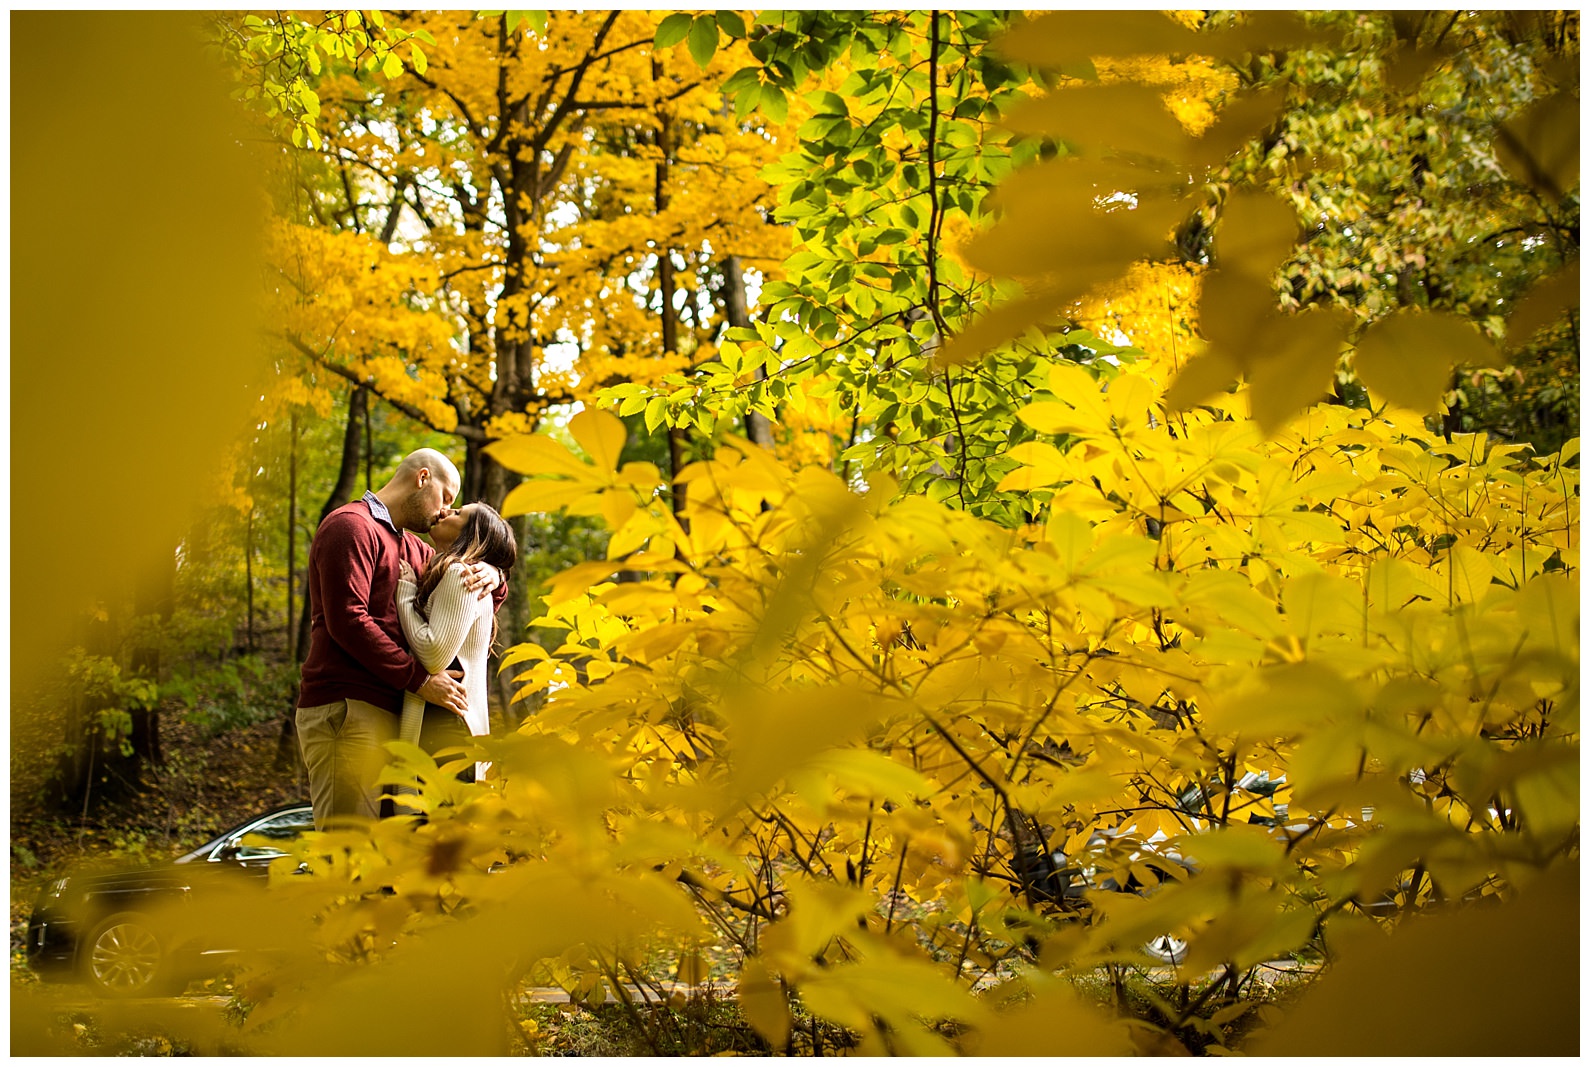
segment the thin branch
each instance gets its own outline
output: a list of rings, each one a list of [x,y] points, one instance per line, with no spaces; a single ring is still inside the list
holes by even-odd
[[[477,427],[460,424],[451,430],[437,425],[416,406],[389,397],[377,388],[372,378],[367,378],[348,368],[332,362],[325,352],[317,351],[292,332],[284,331],[281,336],[302,354],[320,367],[343,378],[356,385],[367,386],[382,400],[403,414],[435,432],[457,436],[474,443],[485,443],[487,438],[483,430]]]

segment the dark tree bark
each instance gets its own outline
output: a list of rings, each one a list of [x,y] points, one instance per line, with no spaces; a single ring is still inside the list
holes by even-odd
[[[107,741],[100,713],[111,706],[109,694],[94,692],[79,684],[70,692],[64,710],[64,742],[51,775],[48,794],[54,805],[64,812],[87,818],[93,804],[130,791],[125,768],[113,767],[107,757]],[[114,657],[116,642],[115,634],[108,619],[89,622],[82,645],[89,656]]]
[[[731,328],[749,328],[751,324],[748,311],[744,283],[744,273],[739,257],[735,255],[730,255],[725,258],[723,299],[726,320]],[[748,439],[760,446],[769,449],[773,448],[772,424],[766,416],[754,411],[746,411],[746,431]],[[756,371],[757,380],[763,380],[766,376],[765,367],[759,366]]]
[[[174,593],[175,563],[174,558],[161,566],[158,572],[144,576],[137,587],[134,615],[162,623],[170,613]],[[154,707],[131,709],[131,742],[133,760],[158,765],[164,763],[161,745],[159,705]],[[142,631],[144,638],[130,656],[130,672],[133,677],[159,684],[160,653],[157,641],[159,631],[156,625],[146,625]],[[129,768],[129,773],[135,775],[138,769],[136,765]]]
[[[671,248],[666,235],[659,233],[657,245],[662,346],[664,353],[678,351],[679,320],[674,308],[676,280]],[[656,141],[660,157],[655,169],[654,201],[656,214],[660,218],[669,206],[671,197],[667,186],[672,148],[672,117],[665,108],[659,108]],[[676,480],[687,461],[687,442],[685,431],[678,427],[669,427],[667,435],[671,478]],[[671,495],[673,513],[683,524],[684,490],[676,483]],[[651,64],[654,80],[661,76],[661,65],[654,59]]]
[[[247,516],[245,546],[246,616],[246,647],[251,654],[256,648],[255,611],[253,569],[254,545],[254,508],[251,507]]]
[[[293,639],[295,632],[292,628],[296,571],[297,465],[297,446],[298,440],[297,417],[296,412],[289,417],[289,497],[287,513],[286,542],[286,591],[285,620],[289,631],[286,635],[289,655],[293,656],[296,651]]]

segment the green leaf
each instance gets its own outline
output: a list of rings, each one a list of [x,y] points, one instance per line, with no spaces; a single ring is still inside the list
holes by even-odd
[[[667,404],[666,398],[662,396],[654,396],[644,404],[644,420],[648,431],[653,432],[665,421]]]
[[[424,54],[418,46],[411,41],[410,46],[411,63],[414,70],[417,74],[423,75],[428,68],[428,62]]]
[[[762,86],[760,90],[760,104],[763,111],[776,123],[783,123],[787,117],[787,99],[783,90],[770,83]]]
[[[732,38],[746,38],[746,28],[740,15],[731,10],[720,10],[715,13],[716,24],[721,30]]]
[[[665,17],[659,25],[654,38],[654,47],[660,49],[674,47],[685,39],[692,29],[693,17],[686,13],[675,13]]]
[[[754,88],[759,85],[759,67],[744,67],[737,71],[723,82],[722,88],[723,92],[730,95],[736,95],[748,88]]]
[[[718,26],[713,16],[699,16],[690,24],[687,47],[692,58],[700,67],[705,68],[717,50],[719,38]]]
[[[401,61],[395,53],[388,53],[382,65],[382,72],[389,80],[398,78],[403,72],[403,66]]]
[[[743,121],[756,109],[761,99],[762,93],[761,86],[753,85],[740,91],[734,96],[736,121]]]

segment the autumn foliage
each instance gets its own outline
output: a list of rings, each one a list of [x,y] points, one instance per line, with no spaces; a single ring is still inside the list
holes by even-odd
[[[1309,80],[1371,53],[1391,95],[1353,104],[1392,113],[1423,91],[1452,94],[1459,47],[1435,19],[1053,12],[1017,29],[986,12],[626,13],[415,17],[424,55],[378,101],[356,70],[320,82],[324,167],[369,172],[397,220],[382,237],[301,218],[278,227],[289,338],[307,369],[364,382],[430,428],[463,436],[509,516],[561,512],[606,530],[606,553],[554,575],[531,623],[554,641],[510,643],[517,729],[436,758],[399,742],[391,781],[422,781],[410,816],[308,838],[274,881],[258,930],[278,951],[239,977],[249,1052],[499,1054],[510,1050],[513,989],[552,984],[591,1006],[613,997],[650,1034],[645,997],[679,1004],[712,977],[731,988],[758,1052],[993,1056],[1253,1051],[1292,1054],[1573,1050],[1579,845],[1579,440],[1547,452],[1460,421],[1513,358],[1542,375],[1577,331],[1577,251],[1561,243],[1524,278],[1494,270],[1455,297],[1407,269],[1418,235],[1342,274],[1365,240],[1340,228],[1440,215],[1429,259],[1451,264],[1483,225],[1448,195],[1358,173],[1348,212],[1321,210],[1320,154],[1379,137],[1370,118],[1310,145]],[[1577,167],[1561,150],[1577,117],[1577,35],[1542,17],[1503,50],[1507,23],[1464,25],[1499,70],[1519,48],[1541,49],[1485,181],[1492,215],[1527,211],[1541,234],[1577,221]],[[1261,967],[1293,957],[1321,965],[1293,1005],[1260,1011],[1246,991]],[[1185,944],[1152,1008],[1127,1011],[1124,977],[1155,965],[1144,946],[1166,936]],[[732,322],[724,256],[767,259],[756,319]],[[1060,893],[1063,869],[1143,891]],[[1425,165],[1466,173],[1474,159],[1443,147]],[[497,769],[478,785],[452,777],[478,754]],[[417,178],[434,164],[468,177],[443,190]],[[1083,991],[1101,973],[1117,994],[1111,1007]],[[487,175],[511,202],[488,218]],[[576,401],[564,434],[535,432]],[[760,442],[743,432],[753,414],[774,425]]]

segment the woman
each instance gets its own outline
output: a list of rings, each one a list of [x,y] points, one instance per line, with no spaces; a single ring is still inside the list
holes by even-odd
[[[400,621],[412,653],[430,673],[442,671],[456,658],[463,669],[468,708],[461,716],[425,702],[414,693],[406,693],[399,737],[419,745],[423,725],[429,752],[468,742],[469,737],[488,734],[487,657],[497,633],[492,599],[479,597],[465,589],[463,575],[467,566],[481,561],[498,569],[505,583],[516,561],[516,543],[511,527],[488,505],[473,502],[439,520],[429,531],[436,551],[417,580],[410,565],[402,563],[396,598]],[[476,763],[471,779],[482,778],[489,764]]]

